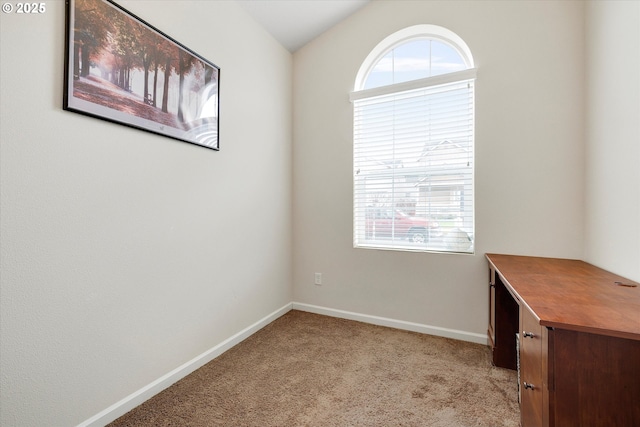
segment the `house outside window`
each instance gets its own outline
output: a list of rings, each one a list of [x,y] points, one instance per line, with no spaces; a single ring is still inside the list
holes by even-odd
[[[370,54],[361,66],[351,97],[354,107],[354,247],[414,251],[474,253],[474,86],[476,73],[471,53],[464,41],[454,33],[444,28],[431,25],[419,25],[402,30],[386,38]]]

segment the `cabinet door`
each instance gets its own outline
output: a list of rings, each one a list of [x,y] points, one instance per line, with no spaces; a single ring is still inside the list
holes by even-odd
[[[521,404],[521,421],[522,427],[535,427],[543,425],[543,372],[542,349],[542,328],[539,324],[538,320],[524,304],[520,305],[520,382]]]
[[[553,333],[553,350],[550,350],[550,358],[553,362],[553,378],[554,386],[550,396],[553,410],[549,424],[562,427],[640,426],[640,340],[635,340],[590,333],[566,330],[556,328]]]

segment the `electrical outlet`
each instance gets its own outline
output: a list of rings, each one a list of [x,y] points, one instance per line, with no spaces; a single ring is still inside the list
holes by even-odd
[[[322,274],[320,273],[315,273],[315,285],[322,285]]]

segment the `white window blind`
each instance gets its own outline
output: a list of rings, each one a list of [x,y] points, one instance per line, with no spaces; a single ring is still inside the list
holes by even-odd
[[[351,94],[354,105],[354,247],[429,251],[472,253],[474,234],[474,192],[473,188],[474,132],[474,79],[461,72],[459,81],[442,80],[422,79],[419,86],[383,94],[362,91]]]

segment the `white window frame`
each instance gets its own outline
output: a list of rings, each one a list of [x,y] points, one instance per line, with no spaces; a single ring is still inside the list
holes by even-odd
[[[368,209],[358,197],[358,178],[359,170],[356,170],[356,118],[358,102],[394,94],[400,94],[415,90],[433,88],[437,91],[439,86],[468,82],[471,96],[471,121],[475,117],[473,96],[476,71],[470,49],[458,35],[443,27],[424,24],[406,28],[390,35],[377,45],[369,54],[359,69],[350,99],[354,106],[354,219],[354,248],[383,249],[409,251],[454,253],[473,254],[475,246],[475,205],[474,172],[471,168],[471,191],[473,206],[470,219],[464,222],[472,225],[463,229],[450,229],[446,235],[436,237],[441,241],[423,245],[412,241],[407,242],[394,239],[390,242],[363,237],[364,229],[369,226],[362,223],[369,214],[362,211]],[[465,63],[467,69],[420,79],[367,89],[363,89],[371,72],[382,58],[395,48],[408,42],[421,39],[437,40],[450,46],[456,50]],[[475,124],[471,124],[471,158],[473,159]],[[471,164],[472,169],[474,164],[472,159]],[[392,205],[392,211],[397,209]]]

